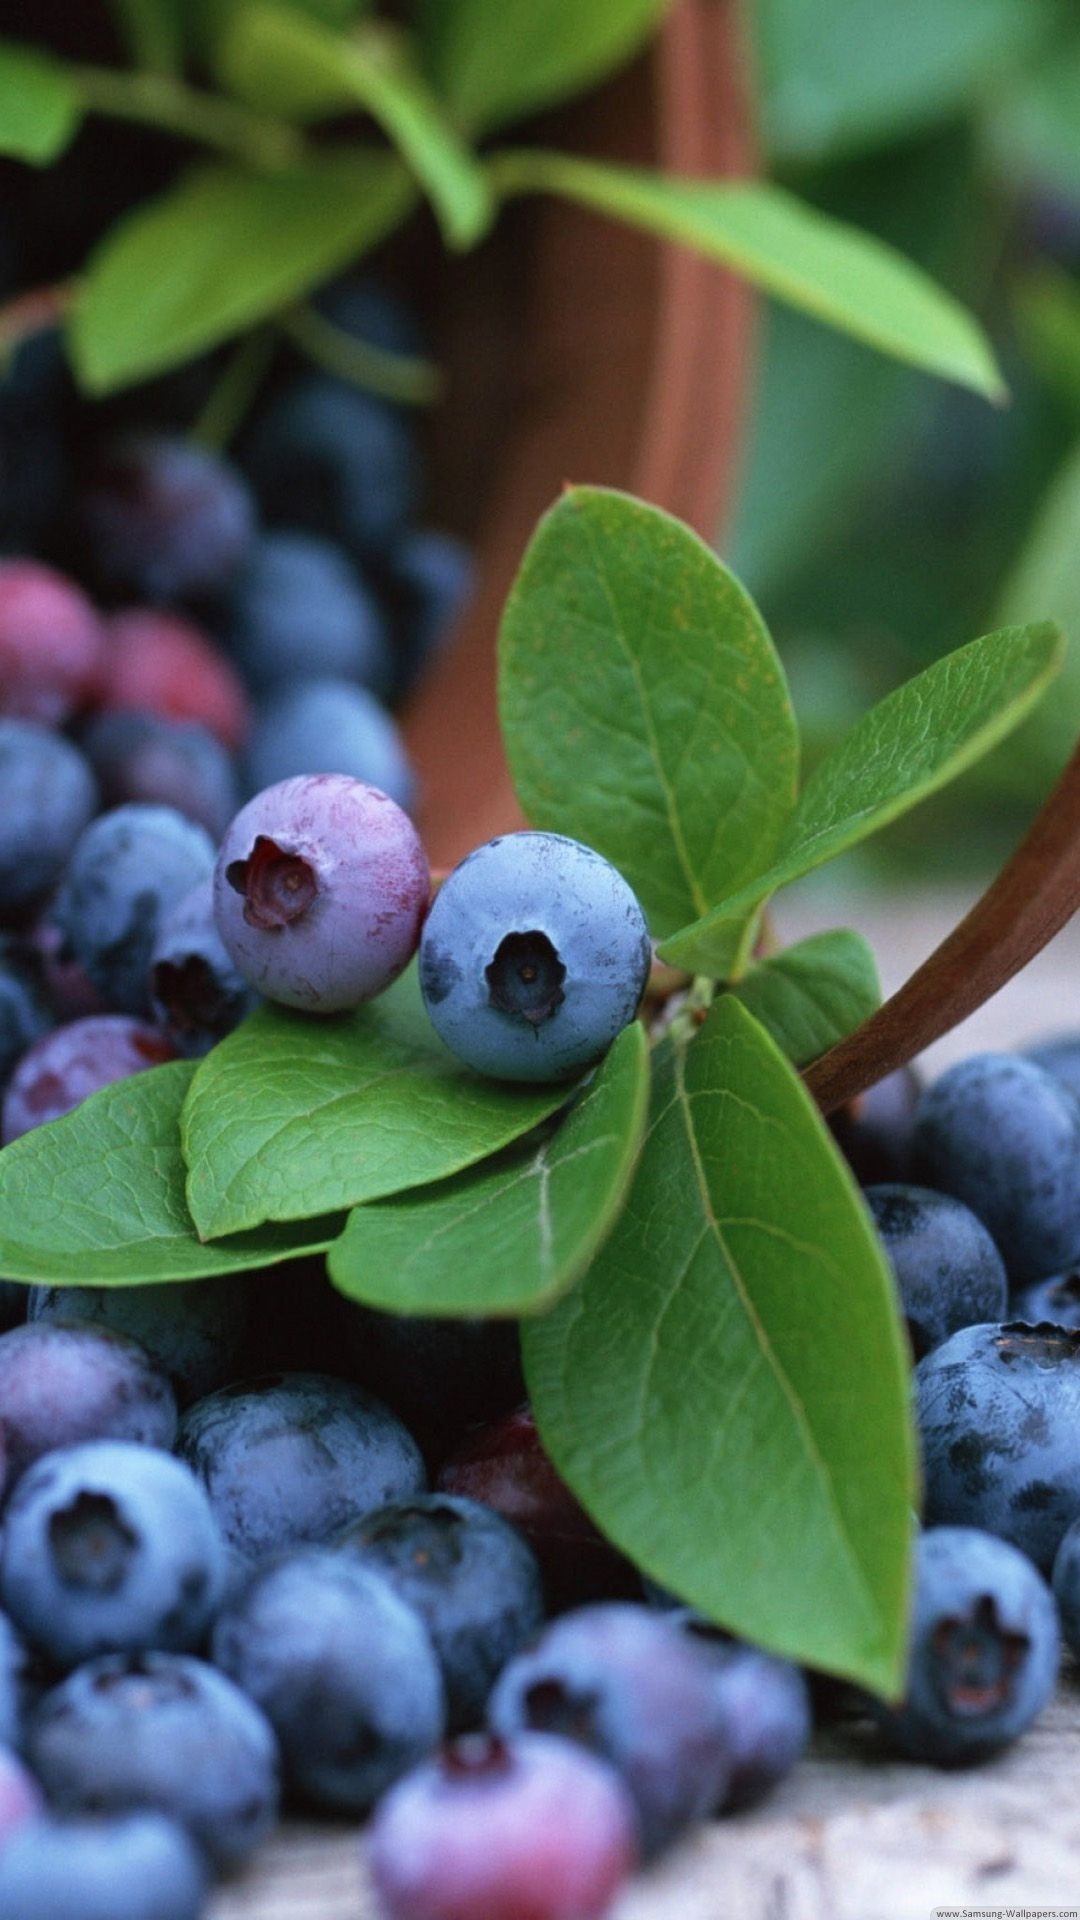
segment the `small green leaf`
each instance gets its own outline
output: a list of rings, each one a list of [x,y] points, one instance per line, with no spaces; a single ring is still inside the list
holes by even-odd
[[[306,1221],[294,1228],[266,1228],[206,1247],[197,1239],[184,1199],[185,1169],[180,1150],[179,1116],[195,1068],[188,1062],[157,1067],[101,1090],[69,1115],[25,1135],[0,1152],[0,1272],[19,1281],[59,1284],[129,1285],[195,1278],[262,1267],[326,1248],[341,1229],[341,1218]]]
[[[866,713],[807,783],[776,860],[754,882],[663,943],[662,957],[675,965],[710,972],[714,941],[721,956],[728,950],[730,928],[771,894],[877,831],[964,771],[1016,727],[1034,705],[1062,664],[1065,640],[1056,624],[1046,622],[1010,627],[980,638],[933,664]]]
[[[763,183],[718,183],[662,176],[646,171],[595,163],[548,151],[514,150],[498,154],[490,165],[495,184],[504,194],[549,191],[688,247],[739,272],[764,291],[902,361],[998,400],[1006,393],[989,344],[976,319],[917,266],[876,237],[819,212],[778,187]]]
[[[798,748],[795,723],[780,664],[758,611],[735,579],[691,530],[665,513],[614,491],[574,487],[547,513],[532,539],[507,605],[500,637],[500,704],[504,737],[518,798],[533,825],[577,837],[609,857],[637,890],[655,935],[671,932],[771,861],[793,807]]]
[[[189,36],[196,50],[212,58],[250,0],[182,0]],[[334,29],[343,29],[371,11],[375,0],[281,0],[294,11]]]
[[[609,1538],[654,1578],[722,1625],[792,1659],[842,1674],[883,1693],[896,1692],[904,1665],[914,1449],[910,1425],[908,1362],[889,1273],[854,1183],[805,1089],[772,1041],[732,996],[723,996],[687,1049],[664,1043],[658,1051],[649,1132],[624,1212],[582,1282],[548,1315],[523,1322],[523,1348],[532,1405],[555,1464]]]
[[[0,44],[0,154],[38,165],[46,165],[58,157],[73,139],[81,123],[82,111],[77,90],[66,66],[40,49],[6,42]]]
[[[288,1221],[347,1208],[445,1178],[495,1153],[540,1124],[571,1097],[570,1087],[526,1087],[482,1079],[465,1068],[440,1042],[422,1008],[414,965],[391,990],[354,1014],[318,1019],[270,1006],[260,1010],[210,1053],[196,1073],[181,1125],[188,1169],[187,1203],[204,1239],[237,1232],[271,1221]]]
[[[420,0],[418,21],[426,69],[439,95],[447,100],[462,126],[484,133],[589,87],[630,58],[651,36],[667,11],[671,0],[571,0]]]
[[[442,105],[412,65],[405,40],[380,23],[348,39],[280,4],[261,0],[239,12],[219,52],[218,69],[224,82],[240,98],[262,111],[304,121],[358,106],[372,115],[395,144],[432,200],[448,242],[457,248],[474,245],[491,223],[494,203],[484,170],[444,117]]]
[[[412,207],[415,191],[402,165],[390,155],[328,149],[299,166],[274,173],[215,166],[197,169],[161,197],[144,204],[114,227],[91,257],[71,318],[70,345],[79,380],[90,393],[105,394],[176,364],[216,344],[297,299],[388,234]]]
[[[840,929],[813,935],[752,966],[733,991],[796,1067],[803,1067],[847,1035],[880,1005],[880,985],[875,958],[866,941],[857,932]]]
[[[428,1315],[521,1315],[552,1303],[579,1278],[615,1223],[641,1147],[648,1103],[649,1053],[643,1029],[636,1021],[617,1039],[603,1063],[564,1121],[538,1141],[534,1138],[440,1185],[355,1208],[329,1262],[330,1279],[348,1296],[389,1312]]]

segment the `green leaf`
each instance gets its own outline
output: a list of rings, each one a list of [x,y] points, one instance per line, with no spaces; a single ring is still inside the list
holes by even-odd
[[[667,177],[641,170],[595,163],[547,151],[513,150],[498,154],[490,165],[497,189],[507,194],[549,191],[688,247],[739,272],[764,291],[898,359],[999,400],[1005,391],[989,342],[973,316],[915,265],[882,241],[819,212],[778,187],[762,183],[720,183]]]
[[[1071,275],[1043,260],[1016,285],[1013,305],[1021,345],[1037,374],[1076,410],[1080,409],[1080,286]]]
[[[578,1279],[614,1225],[642,1145],[648,1104],[649,1052],[643,1028],[636,1021],[615,1041],[604,1062],[565,1119],[538,1142],[535,1137],[438,1186],[355,1208],[329,1260],[330,1279],[348,1296],[391,1312],[427,1315],[521,1315],[554,1302]]]
[[[91,257],[71,318],[70,345],[80,383],[91,393],[104,394],[161,371],[219,343],[302,296],[390,232],[413,205],[414,190],[403,167],[390,155],[328,149],[299,166],[273,173],[214,166],[195,170],[163,196],[144,204],[114,227]]]
[[[652,35],[668,9],[669,0],[553,0],[420,0],[418,23],[426,69],[438,94],[446,100],[461,124],[477,132],[486,132],[587,88],[630,58]]]
[[[265,3],[248,6],[238,13],[219,53],[218,70],[223,80],[238,97],[263,111],[299,119],[315,119],[358,106],[372,115],[395,144],[431,198],[449,244],[467,248],[481,238],[493,217],[493,200],[484,170],[445,118],[441,104],[411,64],[406,41],[383,25],[371,27],[348,39],[282,5]]]
[[[966,769],[1018,725],[1044,691],[1063,661],[1064,639],[1056,624],[1046,622],[1010,627],[978,639],[933,664],[866,713],[807,783],[776,861],[751,884],[663,943],[662,956],[672,964],[710,972],[714,939],[721,953],[727,950],[731,924],[742,924],[747,913],[776,891],[891,822]]]
[[[802,0],[758,0],[746,17],[754,32],[763,126],[768,152],[777,162],[816,163],[867,150],[911,135],[949,117],[967,114],[989,86],[1010,76],[1053,23],[1057,10],[1045,0],[905,0],[902,7],[881,6],[880,0],[822,0],[810,7]]]
[[[889,1273],[854,1183],[805,1089],[772,1041],[733,997],[724,995],[685,1051],[666,1041],[658,1051],[649,1132],[625,1210],[582,1282],[552,1313],[522,1326],[526,1371],[534,1412],[555,1464],[609,1538],[649,1574],[725,1627],[777,1652],[890,1693],[899,1688],[904,1662],[914,1451],[909,1419],[908,1361]]]
[[[0,1153],[0,1272],[25,1282],[124,1285],[189,1279],[256,1268],[324,1249],[341,1229],[341,1219],[309,1220],[294,1228],[266,1228],[206,1247],[196,1236],[184,1199],[185,1169],[180,1150],[179,1116],[195,1067],[186,1061],[155,1068],[99,1091],[70,1115],[24,1135]]]
[[[38,165],[46,165],[58,157],[74,138],[83,117],[77,90],[64,64],[38,49],[6,42],[0,44],[0,154]]]
[[[1078,440],[1045,489],[1004,587],[997,615],[1008,621],[1031,617],[1032,608],[1057,620],[1068,634],[1080,633],[1080,444]],[[1044,702],[1011,744],[1011,786],[1039,803],[1076,744],[1080,706],[1080,646],[1069,646],[1055,700]]]
[[[546,514],[531,542],[504,612],[499,657],[501,719],[517,796],[533,825],[577,837],[605,854],[635,887],[655,934],[670,933],[770,862],[793,807],[799,745],[783,673],[760,615],[740,585],[690,529],[663,512],[615,491],[574,487]]]
[[[110,0],[117,25],[134,64],[148,73],[177,77],[182,68],[185,39],[181,7],[184,0]]]
[[[197,51],[212,58],[250,0],[182,0],[190,38]],[[280,0],[298,14],[339,30],[348,26],[371,11],[374,0]]]
[[[1014,86],[995,99],[984,128],[987,147],[1002,173],[1018,187],[1037,184],[1043,191],[1055,189],[1072,198],[1080,191],[1080,36],[1054,46],[1048,58],[1033,68],[1014,70]]]
[[[446,1178],[506,1147],[555,1112],[572,1095],[569,1087],[525,1087],[483,1079],[471,1073],[441,1044],[422,1008],[414,966],[391,990],[354,1014],[318,1019],[270,1006],[259,1010],[200,1063],[184,1112],[181,1135],[189,1168],[187,1203],[204,1239],[279,1221],[336,1211]]]
[[[874,955],[864,938],[854,931],[840,929],[815,934],[752,966],[733,991],[747,1010],[752,1013],[794,1065],[800,1069],[847,1035],[880,1005],[880,984]]]

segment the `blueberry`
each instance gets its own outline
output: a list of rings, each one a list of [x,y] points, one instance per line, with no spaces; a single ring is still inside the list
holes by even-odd
[[[414,359],[424,357],[429,350],[425,334],[414,309],[383,283],[366,273],[350,273],[320,291],[316,302],[319,312],[336,327],[358,339],[385,352]]]
[[[117,712],[99,715],[82,734],[82,746],[98,778],[104,803],[109,809],[130,803],[168,806],[205,829],[217,841],[240,805],[239,780],[231,757],[215,736],[201,725],[167,719],[151,713]]]
[[[266,518],[271,524],[315,532],[341,544],[356,559],[377,555],[392,545],[412,518],[418,494],[418,458],[412,427],[392,405],[322,374],[314,373],[298,377],[273,403],[249,437],[247,467]]]
[[[830,1118],[830,1126],[857,1179],[863,1184],[905,1181],[910,1177],[912,1138],[921,1084],[913,1068],[907,1065],[882,1079]]]
[[[2,1140],[6,1145],[31,1130],[74,1110],[83,1100],[104,1087],[176,1058],[170,1039],[156,1029],[125,1015],[98,1015],[57,1028],[35,1043],[22,1057],[9,1080],[2,1107]]]
[[[67,740],[35,724],[19,720],[0,720],[0,790],[5,798],[0,814],[0,916],[8,916],[33,904],[54,886],[97,808],[98,794],[94,777],[83,755]]]
[[[215,874],[215,917],[225,947],[252,986],[272,999],[312,1012],[329,1013],[351,1008],[382,991],[401,972],[416,949],[429,895],[429,873],[421,844],[407,816],[384,793],[341,775],[319,775],[286,781],[255,796],[234,820],[223,842]]]
[[[115,1010],[141,1016],[150,1012],[148,971],[151,955],[164,917],[213,869],[214,847],[204,830],[168,807],[127,805],[98,817],[79,838],[51,911],[68,947]]]
[[[0,1854],[0,1908],[5,1920],[198,1920],[205,1910],[206,1870],[194,1843],[179,1825],[156,1814],[137,1814],[109,1820],[48,1820],[25,1830]]]
[[[22,1723],[31,1692],[32,1663],[28,1650],[5,1614],[0,1613],[0,1748],[17,1748],[21,1743]]]
[[[246,739],[250,721],[246,694],[233,668],[199,628],[173,614],[152,608],[130,610],[116,615],[108,622],[106,662],[101,702],[106,711],[132,711],[152,714],[172,721],[202,724],[229,750],[238,750]]]
[[[42,1454],[86,1440],[105,1438],[130,1440],[169,1450],[177,1433],[176,1403],[171,1386],[137,1342],[99,1327],[42,1322],[17,1327],[0,1336],[0,1437],[7,1455],[8,1487]]]
[[[1071,1270],[1063,1274],[1052,1277],[1015,1293],[1010,1300],[1009,1310],[1011,1318],[1035,1324],[1045,1322],[1072,1330],[1080,1329],[1080,1272]]]
[[[469,1499],[436,1493],[386,1505],[351,1523],[339,1537],[338,1548],[380,1574],[425,1622],[443,1671],[451,1730],[460,1730],[479,1723],[493,1683],[509,1660],[523,1648],[544,1622],[544,1604],[538,1563],[521,1534],[493,1511]]]
[[[257,1285],[261,1307],[262,1275],[230,1274],[188,1282],[173,1282],[131,1286],[36,1286],[31,1289],[27,1317],[32,1321],[79,1322],[101,1326],[137,1341],[172,1383],[179,1406],[185,1406],[237,1377],[255,1315]]]
[[[473,1499],[489,1507],[515,1525],[527,1539],[541,1567],[548,1610],[552,1612],[602,1598],[637,1598],[642,1584],[635,1570],[603,1537],[555,1469],[541,1443],[531,1411],[524,1406],[470,1434],[443,1462],[436,1479],[439,1490]]]
[[[890,1742],[908,1757],[930,1765],[951,1766],[978,1762],[1018,1738],[1051,1697],[1059,1669],[1059,1635],[1054,1601],[1044,1581],[1026,1556],[1004,1541],[973,1528],[949,1526],[929,1530],[918,1542],[915,1592],[904,1700],[895,1709],[878,1702],[873,1709]]]
[[[495,839],[470,854],[451,874],[434,901],[422,935],[419,976],[428,1012],[443,1041],[470,1066],[499,1078],[548,1082],[570,1077],[596,1061],[635,1015],[649,972],[651,950],[644,916],[632,890],[609,863],[587,847],[556,834],[522,832]]]
[[[416,784],[395,722],[372,693],[343,679],[319,678],[303,683],[291,682],[279,685],[260,707],[245,762],[249,787],[256,792],[299,775],[340,774],[382,790],[402,808],[410,805]]]
[[[59,1449],[42,1458],[22,1476],[7,1507],[0,1559],[0,1597],[12,1621],[58,1666],[69,1667],[101,1654],[147,1650],[190,1651],[201,1645],[220,1603],[226,1580],[225,1548],[202,1486],[182,1463],[158,1449],[107,1439]]]
[[[216,594],[228,587],[246,558],[255,531],[251,496],[239,475],[221,457],[186,440],[157,436],[143,436],[121,441],[108,450],[80,503],[81,523],[95,577],[108,592],[164,603]]]
[[[1074,1655],[1080,1656],[1080,1518],[1071,1524],[1062,1537],[1055,1556],[1052,1569],[1052,1587],[1064,1640]]]
[[[154,1012],[177,1051],[188,1058],[201,1056],[236,1027],[255,1005],[258,998],[235,966],[219,935],[214,915],[212,878],[202,881],[164,918],[150,960],[151,995]]]
[[[903,1183],[867,1187],[865,1196],[885,1252],[893,1270],[916,1359],[920,1358],[962,1326],[1001,1320],[1006,1311],[1007,1281],[1003,1262],[987,1230],[967,1206],[948,1195]]]
[[[42,966],[34,963],[30,954],[13,940],[0,935],[0,1090],[2,1090],[20,1056],[52,1026],[52,1020],[45,996]]]
[[[114,1813],[146,1808],[166,1814],[185,1826],[217,1867],[223,1871],[241,1864],[271,1831],[278,1807],[278,1757],[272,1729],[256,1705],[216,1669],[187,1655],[155,1652],[103,1657],[77,1669],[45,1696],[31,1717],[27,1732],[27,1756],[52,1806],[64,1814],[91,1810]]]
[[[238,582],[228,612],[229,651],[251,686],[264,692],[282,682],[311,677],[338,677],[378,689],[386,686],[388,675],[387,641],[379,607],[346,556],[334,543],[310,533],[282,531],[263,535],[255,545],[248,566]]]
[[[327,1541],[351,1518],[387,1501],[410,1496],[424,1488],[424,1466],[414,1440],[389,1410],[357,1385],[326,1375],[295,1373],[236,1383],[194,1404],[182,1418],[177,1450],[204,1483],[227,1541],[251,1560],[298,1543]]]
[[[392,555],[390,566],[390,590],[400,614],[402,662],[399,677],[403,691],[433,660],[472,591],[475,571],[473,556],[465,544],[451,535],[428,529],[412,529],[404,536]]]
[[[1041,1568],[1048,1572],[1063,1532],[1080,1511],[1080,1334],[1053,1326],[1010,1323],[963,1328],[919,1363],[915,1376],[918,1420],[922,1445],[926,1524],[982,1527],[1021,1548]]]
[[[1076,1097],[1080,1098],[1080,1036],[1074,1032],[1060,1034],[1024,1049],[1024,1056],[1049,1073],[1069,1089]]]
[[[335,1296],[337,1337],[348,1360],[347,1370],[384,1400],[427,1445],[443,1445],[466,1428],[517,1407],[525,1396],[517,1323],[501,1319],[454,1319],[389,1314]]]
[[[599,1760],[568,1742],[535,1732],[505,1742],[476,1734],[455,1742],[438,1758],[401,1781],[379,1806],[371,1829],[370,1864],[381,1908],[389,1920],[533,1920],[601,1920],[634,1866],[637,1853],[634,1808],[616,1775]]]
[[[103,639],[100,619],[80,589],[54,571],[30,559],[0,560],[0,714],[52,726],[62,725],[97,694],[103,661]]]
[[[682,1609],[676,1619],[683,1633],[704,1646],[713,1658],[712,1692],[721,1712],[731,1768],[724,1799],[717,1811],[730,1812],[756,1803],[790,1772],[806,1750],[812,1727],[810,1689],[799,1667],[739,1640]]]
[[[443,1735],[445,1716],[443,1684],[431,1642],[419,1617],[383,1580],[350,1558],[322,1548],[308,1548],[261,1567],[216,1625],[213,1644],[215,1661],[263,1710],[277,1735],[287,1785],[297,1794],[319,1806],[364,1813],[394,1780],[434,1749]]]
[[[973,1056],[949,1069],[923,1096],[918,1107],[913,1147],[916,1178],[965,1202],[989,1229],[1005,1261],[1012,1285],[1021,1286],[1057,1273],[1080,1258],[1080,1104],[1059,1081],[1031,1061],[1016,1055],[990,1053]]]
[[[13,1750],[0,1744],[0,1854],[13,1835],[27,1824],[38,1819],[44,1810],[44,1803],[36,1783]],[[9,1909],[0,1905],[0,1910],[6,1915]]]
[[[510,1661],[495,1688],[488,1708],[489,1725],[505,1739],[527,1730],[566,1735],[601,1755],[620,1772],[637,1805],[644,1855],[654,1856],[688,1825],[707,1816],[726,1796],[732,1765],[721,1708],[711,1685],[712,1665],[707,1647],[684,1634],[670,1618],[641,1606],[612,1603],[582,1608],[551,1623],[531,1650]]]

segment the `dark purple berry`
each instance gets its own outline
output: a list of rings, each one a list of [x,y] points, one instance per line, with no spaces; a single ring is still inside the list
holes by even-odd
[[[164,918],[150,960],[151,998],[154,1012],[178,1053],[186,1057],[200,1057],[236,1027],[257,1002],[257,996],[233,962],[219,935],[214,914],[212,879],[203,880]]]
[[[239,783],[231,757],[214,735],[201,725],[168,719],[150,713],[115,712],[99,715],[82,734],[82,745],[98,778],[105,806],[112,809],[128,804],[167,806],[205,829],[216,842],[240,805]]]
[[[176,1402],[171,1386],[135,1340],[92,1326],[39,1322],[18,1327],[0,1336],[0,1436],[7,1458],[8,1488],[41,1455],[82,1441],[105,1438],[130,1440],[168,1450],[173,1444],[177,1430]]]
[[[4,797],[0,815],[0,919],[22,914],[54,887],[97,808],[99,791],[86,759],[69,741],[39,725],[17,719],[1,719],[0,724],[0,792]]]
[[[35,1043],[20,1060],[8,1083],[2,1106],[2,1138],[5,1145],[37,1127],[73,1111],[83,1100],[105,1087],[176,1058],[176,1050],[163,1032],[123,1014],[92,1016],[54,1030]]]
[[[81,500],[81,522],[95,576],[109,593],[166,603],[216,594],[227,588],[246,559],[255,531],[251,499],[242,479],[224,460],[190,441],[159,436],[141,436],[115,444],[101,460],[94,479]]]
[[[0,562],[0,714],[59,727],[90,702],[98,691],[103,660],[102,623],[88,600],[73,583],[34,560],[10,559]]]
[[[173,614],[152,608],[131,610],[112,616],[107,629],[108,640],[101,703],[106,712],[130,711],[153,714],[176,722],[197,723],[207,728],[228,750],[237,751],[243,744],[249,729],[249,709],[244,689],[232,667],[199,627]]]

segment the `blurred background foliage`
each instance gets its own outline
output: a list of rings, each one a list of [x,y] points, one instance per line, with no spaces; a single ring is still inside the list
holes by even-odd
[[[758,598],[780,644],[813,758],[828,749],[867,703],[946,650],[1000,624],[1052,614],[1071,635],[1070,657],[1060,687],[1024,728],[951,794],[875,843],[878,861],[931,878],[981,868],[1012,846],[1080,733],[1080,9],[1052,0],[815,0],[749,0],[761,143],[768,172],[815,203],[895,242],[974,308],[989,329],[1010,386],[1010,403],[1000,408],[899,367],[777,306],[761,312],[758,366],[742,485],[722,551]]]

